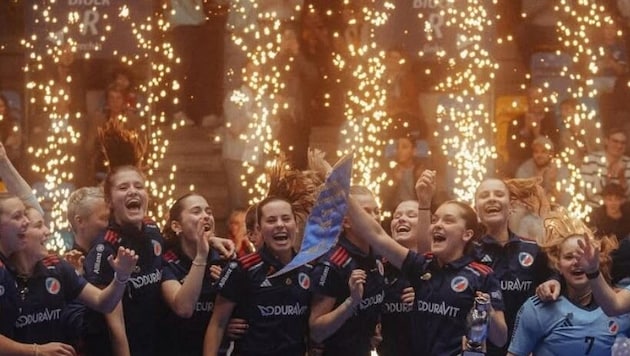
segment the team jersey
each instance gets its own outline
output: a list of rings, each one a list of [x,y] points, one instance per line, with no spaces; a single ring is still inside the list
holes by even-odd
[[[385,274],[385,294],[382,311],[381,320],[381,334],[383,339],[378,348],[378,354],[381,356],[403,356],[412,355],[411,350],[411,339],[412,335],[411,322],[413,304],[404,304],[401,300],[404,289],[411,286],[408,280],[401,275],[400,271],[393,266],[389,262],[384,262]]]
[[[350,296],[348,282],[352,271],[356,269],[364,270],[367,274],[367,278],[362,299],[354,315],[348,319],[337,331],[324,341],[324,355],[369,355],[371,348],[371,339],[375,334],[376,326],[379,321],[384,298],[384,268],[382,262],[371,253],[365,254],[342,234],[337,244],[319,260],[313,271],[313,293],[335,298],[334,308],[336,308]]]
[[[159,320],[164,307],[161,301],[162,259],[162,237],[155,223],[149,220],[144,220],[141,230],[123,228],[112,223],[96,241],[87,256],[84,265],[86,279],[93,284],[99,286],[106,286],[111,282],[114,276],[114,272],[107,260],[109,256],[117,253],[119,245],[134,250],[139,257],[135,270],[131,275],[124,294],[122,300],[126,333],[129,344],[131,355],[155,355],[157,351]],[[85,315],[86,331],[86,347],[88,355],[111,355],[111,343],[107,326],[104,319],[100,313],[88,310]]]
[[[216,287],[210,275],[210,266],[218,263],[218,256],[212,252],[208,256],[205,276],[202,281],[201,291],[195,306],[193,314],[189,319],[180,317],[168,308],[165,316],[160,339],[162,345],[159,350],[161,355],[178,355],[183,356],[202,355],[204,335],[213,310],[216,293]],[[192,266],[192,260],[178,248],[164,252],[163,281],[174,280],[183,284]]]
[[[76,274],[74,267],[64,260],[60,259],[58,255],[50,255],[36,263],[32,276],[26,277],[16,276],[18,291],[17,305],[19,314],[15,323],[14,340],[19,342],[42,344],[55,341],[70,344],[76,347],[74,336],[74,330],[69,330],[64,322],[63,312],[69,302],[75,299],[85,287],[87,283],[84,279]]]
[[[546,303],[534,296],[528,299],[519,311],[513,337],[509,347],[509,352],[519,356],[524,356],[532,353],[537,356],[570,355],[610,355],[612,347],[618,334],[627,334],[630,328],[630,315],[626,314],[618,317],[607,317],[599,307],[587,309],[575,305],[563,295],[557,301]]]
[[[254,355],[301,356],[306,353],[306,338],[308,334],[308,322],[311,294],[309,290],[311,282],[310,273],[313,268],[309,265],[304,265],[285,274],[270,278],[269,276],[281,269],[284,265],[275,258],[267,248],[263,247],[260,251],[242,257],[235,261],[231,261],[224,269],[218,283],[219,295],[236,304],[234,314],[246,320],[249,326],[243,337],[235,342],[235,355],[247,356]]]
[[[18,314],[17,300],[18,294],[15,279],[5,264],[6,259],[0,252],[0,334],[13,339],[13,330]]]
[[[475,252],[477,260],[493,269],[495,277],[499,280],[505,306],[505,318],[508,329],[508,335],[512,335],[516,315],[524,302],[533,295],[536,287],[551,277],[551,272],[548,266],[548,260],[535,241],[525,240],[510,232],[508,242],[502,246],[490,236],[483,237],[480,241],[475,243]],[[507,345],[500,349],[488,342],[488,355],[505,355]]]
[[[415,302],[411,330],[413,330],[412,347],[414,355],[459,355],[462,350],[462,338],[466,333],[466,318],[473,305],[477,290],[490,295],[492,307],[496,310],[504,310],[499,282],[495,277],[491,268],[474,261],[473,256],[466,255],[452,262],[440,267],[432,254],[420,255],[410,250],[401,267],[402,274],[409,280],[415,291]]]

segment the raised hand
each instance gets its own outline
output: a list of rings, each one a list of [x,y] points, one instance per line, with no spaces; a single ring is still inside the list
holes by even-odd
[[[83,275],[83,265],[85,258],[85,257],[81,251],[74,249],[68,251],[64,253],[64,259],[73,266],[76,271],[81,275]]]
[[[130,276],[134,269],[138,260],[138,255],[136,255],[134,250],[128,249],[120,246],[117,253],[115,259],[112,254],[108,257],[108,261],[120,280],[126,280]]]
[[[355,307],[359,305],[362,299],[364,291],[364,286],[367,279],[367,275],[365,271],[360,269],[356,269],[351,272],[349,279],[348,284],[350,291],[350,296],[352,300],[352,306]]]
[[[419,207],[424,208],[430,207],[432,198],[435,192],[436,188],[436,171],[432,170],[424,170],[421,175],[416,182],[415,187],[417,198],[419,203]]]
[[[584,240],[578,238],[578,248],[576,251],[576,253],[580,267],[587,273],[595,273],[599,268],[599,255],[600,249],[595,243],[588,235],[589,234],[584,234]]]
[[[212,236],[214,237],[210,237],[210,243],[214,249],[216,249],[222,257],[227,258],[234,256],[236,252],[235,249],[235,245],[233,241],[229,239],[217,237]]]

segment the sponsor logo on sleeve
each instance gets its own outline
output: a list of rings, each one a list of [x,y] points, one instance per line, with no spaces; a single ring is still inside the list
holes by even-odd
[[[298,276],[298,280],[299,284],[303,289],[308,290],[310,287],[310,278],[306,273],[300,272]]]
[[[152,240],[153,247],[153,251],[155,256],[160,256],[162,253],[162,247],[160,243],[158,241]]]
[[[619,330],[619,326],[616,321],[612,320],[610,320],[608,324],[608,329],[611,334],[615,335],[617,334]]]

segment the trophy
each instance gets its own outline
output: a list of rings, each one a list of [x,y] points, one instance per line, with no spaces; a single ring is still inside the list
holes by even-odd
[[[464,342],[462,356],[481,356],[485,355],[485,344],[488,332],[489,316],[488,310],[490,305],[489,299],[480,296],[475,297],[474,304],[467,317],[467,330]]]

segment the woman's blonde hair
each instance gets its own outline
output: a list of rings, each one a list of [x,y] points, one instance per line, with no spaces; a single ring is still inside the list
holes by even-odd
[[[611,269],[612,259],[609,253],[618,247],[617,240],[609,236],[605,236],[596,239],[592,231],[586,226],[582,220],[569,217],[563,210],[551,212],[544,221],[545,235],[543,241],[540,242],[540,248],[548,255],[549,264],[552,269],[556,270],[559,263],[561,246],[568,239],[574,237],[584,237],[588,236],[595,246],[599,247],[600,251],[599,262],[599,267],[602,274],[606,280],[610,283],[611,279]]]

